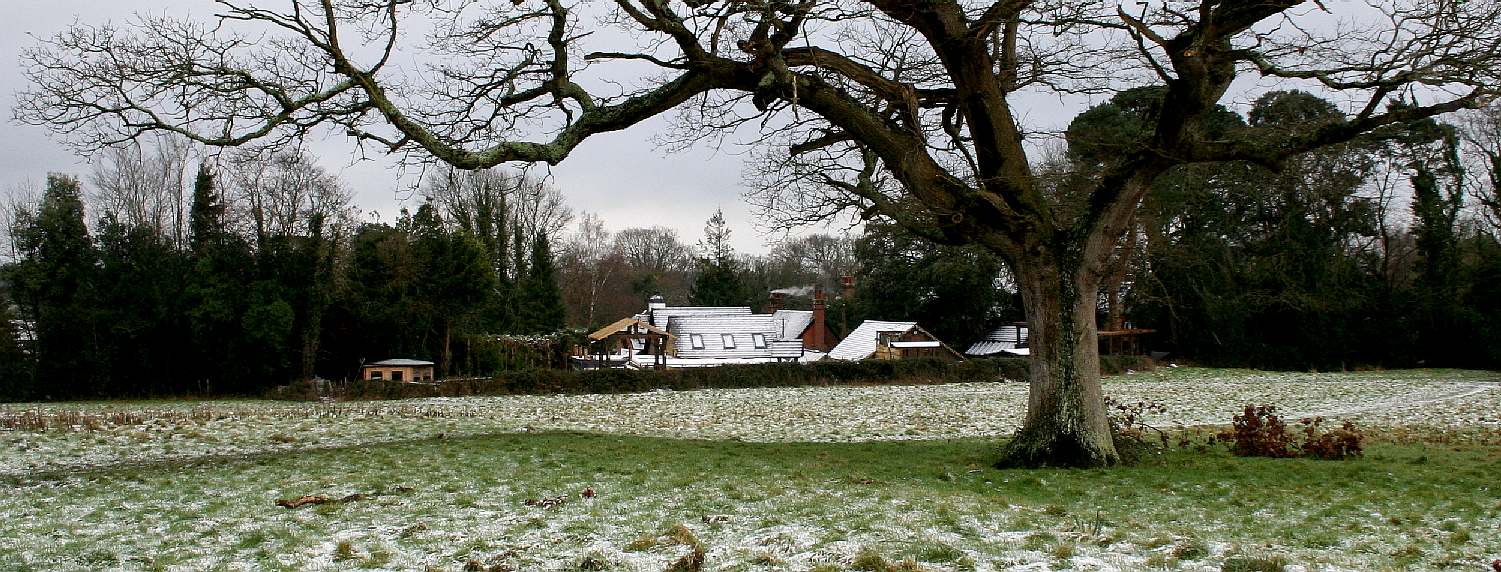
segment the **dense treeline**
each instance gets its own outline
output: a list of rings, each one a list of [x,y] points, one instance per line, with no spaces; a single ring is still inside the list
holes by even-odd
[[[164,173],[184,163],[165,163],[138,151],[111,154],[95,173],[92,197],[72,176],[52,175],[35,201],[15,201],[9,235],[14,261],[2,267],[0,353],[7,370],[0,392],[11,398],[68,398],[184,394],[256,394],[294,379],[354,377],[362,362],[393,357],[432,358],[442,375],[485,374],[504,366],[505,356],[487,339],[496,334],[544,334],[564,328],[564,312],[550,243],[570,217],[556,191],[525,178],[501,173],[447,174],[427,181],[422,206],[393,222],[355,224],[349,192],[304,154],[235,155],[199,169],[188,197]]]
[[[50,175],[44,190],[8,204],[7,253],[0,277],[0,396],[23,399],[182,394],[256,394],[293,380],[353,378],[362,362],[398,356],[433,360],[444,376],[477,375],[556,362],[567,337],[641,311],[648,296],[661,292],[671,304],[767,307],[770,291],[781,290],[785,308],[807,309],[815,286],[828,293],[829,325],[840,335],[867,319],[916,321],[958,349],[1001,322],[1023,319],[1010,272],[998,258],[980,248],[936,245],[878,218],[866,221],[857,237],[814,234],[780,241],[765,255],[737,253],[723,212],[712,214],[695,246],[661,225],[610,232],[598,216],[572,213],[558,191],[518,173],[444,170],[422,182],[420,206],[390,222],[357,222],[349,191],[300,151],[228,153],[193,173],[187,145],[166,142],[107,150],[85,183],[66,175]],[[1425,120],[1271,165],[1237,163],[1183,166],[1158,179],[1104,275],[1099,321],[1103,330],[1131,327],[1158,329],[1152,348],[1207,364],[1302,369],[1429,365],[1496,367],[1501,358],[1501,110],[1458,117],[1457,126]],[[1042,169],[1054,200],[1065,206],[1149,131],[1162,90],[1148,87],[1124,92],[1076,117],[1067,132],[1067,146]],[[1347,117],[1332,103],[1302,92],[1272,92],[1258,99],[1244,116],[1222,107],[1204,128],[1214,132],[1336,129]],[[518,356],[516,348],[531,345],[536,355]]]
[[[397,357],[432,360],[441,376],[486,376],[510,369],[557,364],[559,352],[585,328],[592,328],[640,311],[649,295],[662,292],[674,304],[750,305],[763,310],[770,288],[818,283],[833,292],[841,275],[853,273],[852,241],[819,234],[783,242],[771,254],[755,256],[734,252],[723,213],[710,217],[703,240],[690,247],[673,230],[658,226],[607,232],[598,216],[575,216],[558,191],[526,177],[501,171],[442,171],[427,178],[419,190],[420,206],[390,222],[358,222],[350,192],[303,153],[231,153],[185,177],[173,172],[191,168],[185,148],[167,141],[107,151],[86,184],[63,174],[50,175],[44,190],[11,198],[6,262],[0,269],[0,359],[7,373],[0,382],[0,398],[47,399],[196,394],[254,395],[294,380],[352,378],[366,361]],[[788,307],[808,307],[808,291],[788,299]]]
[[[1114,292],[1106,287],[1102,324],[1123,317],[1136,326],[1159,329],[1156,347],[1209,364],[1297,369],[1429,366],[1494,367],[1501,362],[1500,305],[1494,295],[1501,270],[1496,227],[1483,209],[1466,209],[1467,203],[1494,204],[1495,161],[1483,160],[1467,173],[1465,127],[1424,121],[1294,158],[1278,165],[1226,164],[1183,167],[1158,180],[1137,218],[1135,231],[1120,242]],[[1070,127],[1067,164],[1075,176],[1088,176],[1138,137],[1155,112],[1159,90],[1145,88],[1124,93],[1078,117]],[[1333,103],[1303,92],[1272,92],[1257,99],[1246,118],[1222,109],[1210,130],[1308,131],[1338,126],[1347,119]],[[1495,119],[1494,111],[1465,118],[1471,128]]]

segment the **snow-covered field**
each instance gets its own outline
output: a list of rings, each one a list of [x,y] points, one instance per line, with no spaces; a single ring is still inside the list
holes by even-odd
[[[240,401],[0,405],[0,478],[14,482],[0,502],[0,569],[463,569],[468,561],[502,570],[662,570],[689,549],[662,535],[680,521],[706,543],[709,570],[834,570],[848,568],[865,549],[910,555],[925,570],[1130,570],[1156,568],[1217,571],[1227,556],[1261,553],[1287,555],[1298,569],[1351,570],[1392,566],[1393,545],[1411,542],[1420,566],[1438,566],[1445,545],[1464,553],[1466,566],[1500,556],[1501,544],[1489,534],[1501,528],[1501,505],[1494,490],[1474,490],[1475,497],[1433,501],[1484,519],[1454,524],[1443,514],[1411,513],[1417,509],[1332,498],[1369,512],[1369,523],[1325,522],[1335,516],[1256,511],[1268,532],[1239,528],[1238,516],[1168,503],[1151,514],[1114,516],[1103,525],[1075,508],[1021,506],[988,495],[939,496],[899,482],[866,488],[858,474],[845,481],[730,482],[712,475],[658,483],[649,467],[630,476],[595,467],[566,465],[545,451],[474,451],[455,437],[560,431],[770,443],[877,441],[1002,436],[1015,429],[1024,411],[1026,387],[1018,382],[930,386],[778,388],[579,396],[521,396],[331,404]],[[1275,404],[1290,416],[1324,415],[1399,433],[1405,430],[1492,442],[1501,431],[1501,375],[1489,372],[1445,371],[1291,374],[1181,368],[1109,378],[1105,393],[1122,402],[1149,400],[1167,405],[1167,413],[1146,420],[1159,427],[1223,424],[1245,404]],[[389,493],[357,502],[291,511],[272,506],[272,499],[303,494],[339,494]],[[562,493],[573,499],[555,510],[526,507],[520,499]],[[1313,529],[1324,537],[1281,540],[1278,526]],[[532,490],[538,473],[552,474],[551,490]],[[584,486],[601,486],[599,499],[578,499]],[[1028,486],[1047,488],[1047,477],[1024,476]],[[1166,486],[1150,494],[1170,500],[1179,494]],[[979,468],[954,467],[961,481]],[[1212,483],[1234,497],[1232,484]]]
[[[170,402],[24,405],[0,405],[0,427],[25,420],[50,427],[46,431],[0,430],[0,476],[108,465],[402,441],[435,437],[540,431],[582,431],[663,437],[760,442],[827,442],[1003,436],[1016,429],[1025,410],[1026,384],[1002,382],[925,386],[830,387],[669,391],[612,395],[475,397],[330,404],[253,401]],[[1501,373],[1427,370],[1327,374],[1273,373],[1182,368],[1108,378],[1105,393],[1121,402],[1152,401],[1166,405],[1166,414],[1148,417],[1146,422],[1159,427],[1225,424],[1246,404],[1275,404],[1290,419],[1313,415],[1356,420],[1359,424],[1445,430],[1501,429]]]

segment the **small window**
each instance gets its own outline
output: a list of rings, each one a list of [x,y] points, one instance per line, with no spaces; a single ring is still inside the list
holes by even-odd
[[[403,371],[399,370],[391,370],[391,381],[403,381]]]
[[[752,333],[752,339],[754,347],[758,349],[764,349],[767,347],[765,335],[761,333]]]
[[[736,347],[734,338],[732,334],[722,334],[723,347],[727,349],[733,349]]]
[[[371,370],[369,379],[374,380],[383,380],[383,372],[379,370]]]
[[[691,344],[693,349],[704,349],[704,343],[703,338],[701,334],[691,334],[690,337]]]

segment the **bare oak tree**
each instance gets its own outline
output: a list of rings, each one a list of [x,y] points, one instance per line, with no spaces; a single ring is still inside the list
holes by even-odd
[[[1069,0],[619,0],[571,6],[560,0],[220,0],[220,22],[207,24],[146,17],[127,28],[76,24],[24,54],[32,86],[19,95],[18,119],[51,126],[85,148],[165,129],[211,146],[294,138],[326,125],[388,152],[415,153],[467,170],[514,162],[558,163],[586,139],[677,110],[679,132],[700,136],[746,129],[763,145],[765,187],[777,189],[769,209],[814,219],[846,209],[889,219],[934,241],[978,244],[1005,257],[1016,274],[1031,326],[1031,385],[1025,424],[1003,453],[1003,464],[1101,466],[1118,462],[1102,401],[1095,339],[1097,294],[1108,259],[1154,178],[1180,164],[1245,160],[1274,167],[1287,158],[1385,126],[1485,104],[1501,83],[1501,11],[1494,0],[1373,0],[1333,3],[1310,0],[1099,2]],[[1097,175],[1079,200],[1059,201],[1044,191],[1029,160],[1025,120],[1039,94],[1106,93],[1149,82],[1167,87],[1150,135]],[[1241,76],[1261,76],[1338,93],[1351,106],[1348,120],[1301,132],[1207,135],[1201,124]],[[425,50],[431,69],[403,69],[407,49]],[[1385,105],[1395,94],[1420,103],[1399,108]],[[617,46],[593,46],[613,31]]]

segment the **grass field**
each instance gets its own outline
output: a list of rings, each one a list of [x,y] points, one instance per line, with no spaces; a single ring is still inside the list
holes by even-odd
[[[1137,466],[1105,470],[998,471],[990,467],[998,441],[1020,412],[998,413],[1025,390],[1014,384],[885,388],[819,388],[536,398],[490,398],[340,405],[233,402],[0,405],[0,483],[0,569],[331,569],[664,570],[702,546],[706,570],[1292,570],[1483,569],[1501,552],[1501,385],[1485,372],[1433,372],[1297,375],[1188,370],[1112,378],[1106,390],[1120,399],[1149,398],[1178,403],[1154,423],[1169,427],[1228,418],[1239,402],[1258,399],[1301,413],[1339,413],[1369,427],[1378,438],[1362,459],[1347,461],[1237,459],[1216,448],[1173,450]],[[278,507],[275,500],[318,494],[335,499],[358,493],[364,498],[295,509]],[[526,501],[559,497],[567,501],[545,508]]]

